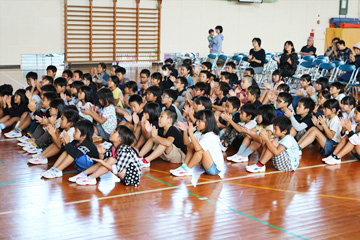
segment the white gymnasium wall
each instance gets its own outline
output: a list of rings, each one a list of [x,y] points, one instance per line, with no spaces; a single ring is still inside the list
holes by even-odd
[[[321,53],[324,48],[325,29],[328,25],[329,18],[338,15],[339,0],[280,0],[276,3],[250,4],[241,4],[234,0],[163,0],[161,34],[161,54],[175,52],[198,52],[202,57],[208,53],[206,36],[208,29],[213,28],[217,25],[222,25],[224,29],[224,52],[231,54],[235,52],[248,51],[251,47],[251,38],[260,37],[263,42],[263,48],[268,52],[282,50],[283,44],[286,40],[292,40],[297,50],[306,43],[306,39],[312,29],[315,29],[315,44]],[[0,65],[21,65],[21,54],[64,53],[64,0],[0,0]],[[360,11],[360,0],[349,0],[349,10],[348,17],[359,17]],[[141,7],[155,7],[157,0],[141,0]],[[135,7],[135,0],[118,0],[119,5],[131,7]],[[113,0],[94,0],[94,4],[111,6]],[[70,4],[88,3],[88,0],[69,0]],[[321,24],[317,26],[318,14]]]

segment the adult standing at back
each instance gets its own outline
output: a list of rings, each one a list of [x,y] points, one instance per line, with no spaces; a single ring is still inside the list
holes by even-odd
[[[274,60],[278,62],[278,66],[281,71],[281,76],[284,77],[290,77],[294,75],[296,71],[297,67],[299,63],[298,59],[298,55],[295,53],[295,49],[293,44],[292,41],[286,41],[284,45],[284,49],[280,59],[278,58],[280,57],[276,56],[275,55]]]
[[[265,50],[261,48],[261,39],[259,38],[253,38],[252,43],[254,48],[251,49],[248,56],[248,61],[250,64],[250,65],[254,70],[255,74],[261,74],[263,70],[263,68],[265,61]]]
[[[222,34],[223,30],[222,26],[217,26],[215,27],[215,31],[217,35],[211,40],[210,45],[211,53],[217,54],[221,54],[222,52],[222,44],[224,37]]]
[[[309,36],[307,40],[307,45],[302,47],[301,52],[300,50],[300,54],[302,57],[307,56],[315,56],[316,54],[316,48],[314,46],[314,38],[311,36]]]

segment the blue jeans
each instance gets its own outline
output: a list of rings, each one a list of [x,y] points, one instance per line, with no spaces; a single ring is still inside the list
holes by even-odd
[[[206,173],[210,175],[218,175],[220,172],[217,168],[215,163],[212,163],[211,167],[207,170],[202,166],[200,167],[205,170]]]

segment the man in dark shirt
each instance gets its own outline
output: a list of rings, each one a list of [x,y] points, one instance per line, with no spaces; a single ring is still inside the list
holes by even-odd
[[[302,57],[307,56],[316,56],[316,48],[312,45],[314,45],[314,38],[310,36],[307,40],[307,45],[303,47],[302,48],[300,52],[300,54]]]

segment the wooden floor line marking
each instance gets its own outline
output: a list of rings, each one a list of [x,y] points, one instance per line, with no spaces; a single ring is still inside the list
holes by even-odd
[[[153,189],[137,192],[121,194],[116,195],[97,198],[98,201],[117,198],[142,194],[160,192],[158,191],[173,190],[179,188],[179,186],[171,186],[163,188]],[[49,208],[59,206],[77,204],[89,202],[93,201],[93,199],[84,199],[86,200],[81,200],[69,202],[67,202],[60,204],[56,204],[44,207],[25,208],[25,209],[16,210],[0,212],[0,215],[3,215],[15,213],[19,212],[36,210]],[[248,175],[236,177],[217,180],[209,180],[206,182],[200,182],[196,184],[198,185],[202,185],[215,183],[229,181],[238,179],[254,177],[260,174],[251,174],[252,175]],[[327,165],[328,164],[321,164],[319,165],[310,166],[306,167],[298,168],[297,171],[299,170],[319,167]],[[283,173],[278,171],[273,171],[275,172],[271,172],[265,173],[265,176],[266,175],[279,173]],[[342,162],[342,164],[349,163],[357,161],[358,160],[350,160]],[[193,186],[192,184],[185,184],[186,187]],[[142,174],[146,176],[148,174]],[[263,173],[259,175],[264,175]]]

